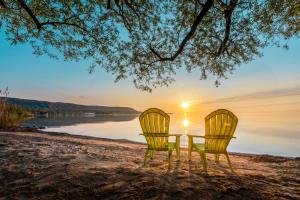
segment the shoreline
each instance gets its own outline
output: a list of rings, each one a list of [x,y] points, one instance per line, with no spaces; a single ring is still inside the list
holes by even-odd
[[[144,154],[147,146],[142,143],[126,140],[105,139],[87,136],[73,135],[67,133],[47,132],[43,131],[35,132],[0,132],[0,179],[0,199],[53,199],[57,198],[70,199],[176,199],[188,198],[216,199],[295,199],[300,198],[300,158],[240,153],[229,153],[235,172],[230,174],[225,157],[221,156],[219,164],[215,163],[212,155],[208,155],[208,173],[203,172],[199,156],[194,152],[191,162],[187,161],[187,148],[181,148],[181,162],[176,161],[174,151],[173,156],[172,168],[169,172],[166,160],[167,152],[159,152],[155,154],[154,159],[149,161],[146,167],[143,166]]]
[[[47,135],[52,136],[62,136],[74,138],[83,139],[103,140],[106,141],[114,141],[127,143],[134,144],[146,145],[146,143],[136,141],[125,139],[115,139],[98,137],[92,136],[80,135],[63,132],[47,131],[44,130],[46,129],[30,128],[28,129],[24,128],[26,129],[16,130],[18,131],[12,130],[1,130],[0,128],[0,133],[7,132],[13,133],[17,132],[32,133],[38,133]],[[230,154],[243,155],[248,156],[246,155],[253,156],[264,156],[279,157],[295,159],[300,159],[300,156],[277,155],[275,155],[264,153],[257,153],[237,152],[229,152]],[[187,150],[187,147],[181,147],[179,148]]]

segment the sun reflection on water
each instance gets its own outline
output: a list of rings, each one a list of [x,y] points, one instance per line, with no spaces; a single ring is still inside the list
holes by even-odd
[[[184,127],[188,127],[189,125],[189,120],[188,119],[184,119],[182,122],[182,123]]]

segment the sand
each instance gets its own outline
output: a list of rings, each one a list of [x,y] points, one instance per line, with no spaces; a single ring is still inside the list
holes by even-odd
[[[174,151],[173,167],[169,172],[166,160],[166,152],[160,152],[155,155],[153,160],[149,161],[148,166],[143,167],[143,161],[146,145],[123,140],[110,140],[56,133],[0,132],[0,199],[187,199],[300,199],[300,158],[293,158],[234,153],[229,154],[236,173],[231,173],[228,169],[225,157],[221,156],[219,165],[215,163],[212,156],[208,155],[208,174],[203,172],[199,156],[194,152],[191,163],[187,159],[187,149],[181,149],[181,162],[176,161]]]

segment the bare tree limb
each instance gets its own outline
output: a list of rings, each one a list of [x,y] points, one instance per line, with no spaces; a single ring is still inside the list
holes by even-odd
[[[212,6],[214,1],[215,0],[206,0],[208,1],[204,4],[202,9],[196,18],[191,27],[190,30],[180,44],[179,48],[177,50],[173,55],[169,57],[165,57],[161,56],[158,52],[149,45],[150,47],[150,51],[155,55],[156,55],[159,61],[172,61],[183,51],[185,46],[187,43],[192,37],[196,31],[198,26],[204,17],[208,12]]]

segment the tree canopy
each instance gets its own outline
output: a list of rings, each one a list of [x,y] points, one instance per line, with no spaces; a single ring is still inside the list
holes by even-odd
[[[137,88],[149,91],[156,87],[170,84],[177,69],[183,67],[189,72],[195,69],[200,71],[200,78],[205,79],[208,74],[213,74],[217,81],[224,78],[242,63],[246,63],[261,55],[261,49],[271,45],[286,47],[286,41],[293,37],[299,37],[300,21],[300,0],[180,0],[176,1],[166,0],[162,1],[148,0],[81,0],[70,1],[66,0],[0,0],[0,26],[6,37],[12,44],[28,43],[32,45],[35,54],[40,55],[46,54],[54,58],[61,54],[67,60],[91,59],[93,63],[90,68],[91,73],[96,66],[100,66],[115,75],[116,81],[127,78],[131,78]]]

